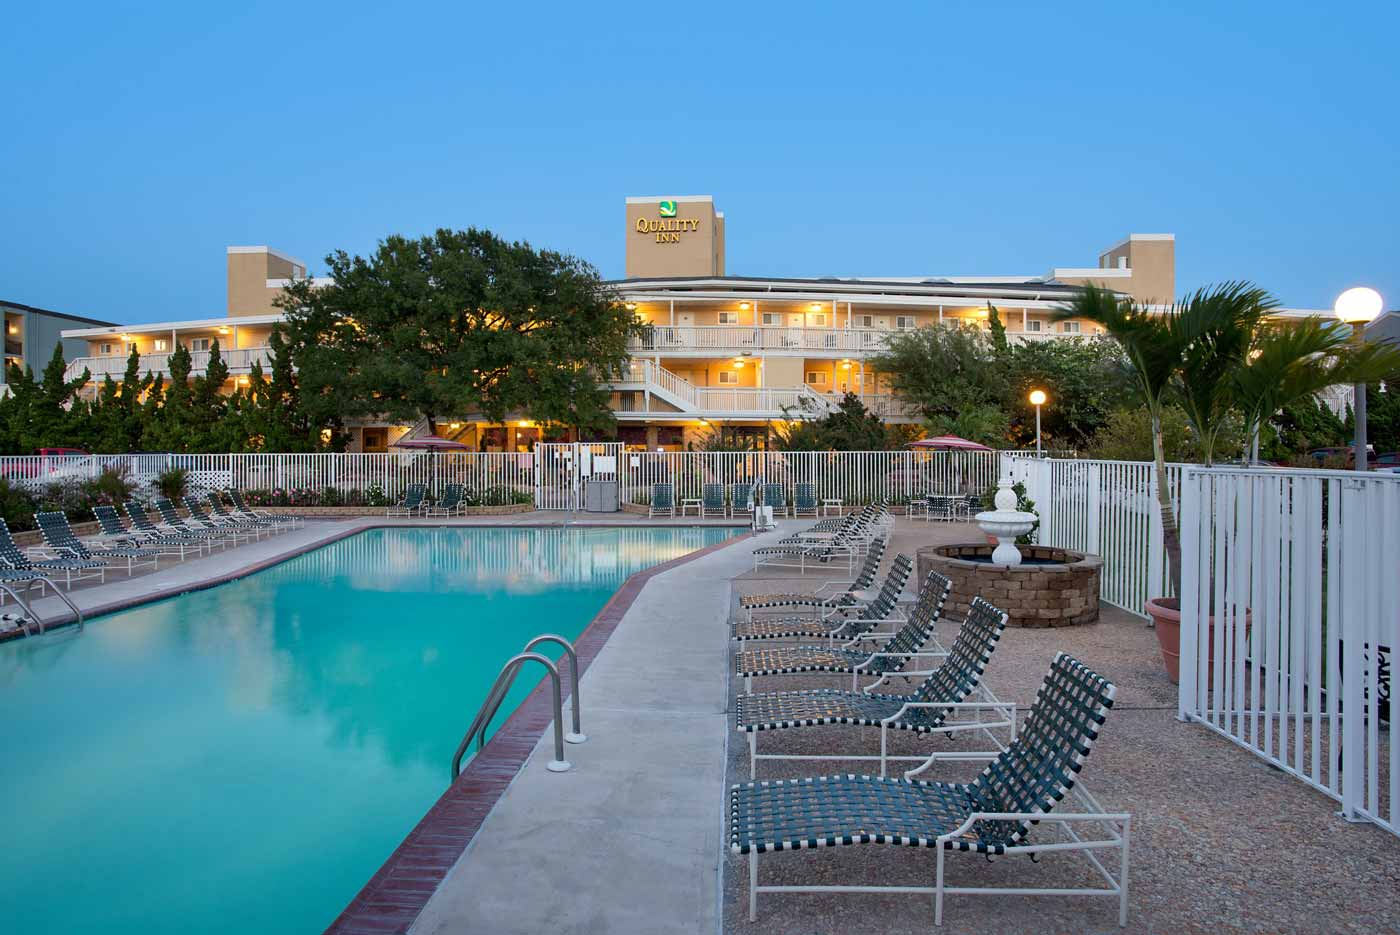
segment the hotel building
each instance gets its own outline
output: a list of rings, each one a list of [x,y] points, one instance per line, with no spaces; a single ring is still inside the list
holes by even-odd
[[[725,258],[725,218],[710,196],[628,197],[625,204],[625,278],[610,283],[620,298],[653,328],[632,342],[629,372],[612,385],[619,440],[634,446],[677,450],[722,425],[731,433],[752,434],[761,445],[774,421],[822,415],[850,391],[887,422],[919,422],[874,365],[891,335],[933,325],[987,328],[988,305],[996,306],[1011,342],[1081,339],[1099,334],[1094,324],[1078,321],[1051,322],[1055,307],[1090,282],[1145,302],[1168,302],[1175,294],[1175,243],[1172,233],[1131,234],[1102,252],[1092,267],[1057,267],[1040,276],[941,276],[898,278],[761,278],[727,274]],[[64,338],[87,341],[88,355],[72,361],[68,372],[120,376],[133,346],[142,355],[142,369],[162,373],[177,341],[191,350],[196,373],[207,365],[209,347],[216,339],[230,372],[229,392],[259,362],[267,370],[269,330],[283,317],[272,303],[290,281],[307,276],[306,263],[266,246],[227,247],[227,310],[223,318],[66,330]],[[492,425],[463,412],[459,421],[438,425],[442,433],[484,450],[530,451],[541,429],[522,418]],[[352,450],[380,451],[414,426],[367,423],[353,427]],[[1324,314],[1305,310],[1285,310],[1284,317]]]

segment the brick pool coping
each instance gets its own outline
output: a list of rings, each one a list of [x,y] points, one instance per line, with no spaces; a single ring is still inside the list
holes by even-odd
[[[326,935],[376,935],[407,932],[453,865],[464,852],[499,799],[521,768],[554,716],[546,677],[540,681],[459,775],[326,931]],[[754,532],[747,532],[630,575],[574,642],[581,674],[585,673],[650,578],[752,537]]]

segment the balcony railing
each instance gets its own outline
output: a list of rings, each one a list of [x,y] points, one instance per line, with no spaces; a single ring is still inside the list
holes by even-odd
[[[66,376],[71,379],[81,374],[84,368],[88,369],[94,382],[99,382],[109,374],[115,379],[120,378],[126,370],[127,356],[77,357],[67,365]],[[270,369],[271,352],[268,346],[236,349],[221,350],[220,355],[231,375],[248,374],[255,362],[260,364],[265,372]],[[169,353],[153,353],[140,355],[140,372],[143,376],[148,372],[169,377]],[[202,375],[207,369],[211,353],[207,351],[195,351],[190,353],[192,375]]]
[[[872,354],[884,351],[890,337],[904,332],[899,330],[764,326],[676,326],[654,325],[649,333],[632,339],[629,344],[630,351],[681,354],[711,352],[722,353],[829,354]],[[1054,332],[1007,331],[1007,339],[1012,343],[1044,341],[1086,335]]]

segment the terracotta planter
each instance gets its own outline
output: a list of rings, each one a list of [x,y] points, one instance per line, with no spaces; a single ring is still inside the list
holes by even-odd
[[[1180,652],[1180,627],[1181,615],[1177,598],[1154,598],[1148,600],[1145,609],[1153,621],[1165,669],[1171,682],[1175,684],[1179,682]],[[1209,619],[1207,679],[1213,684],[1215,635],[1214,630],[1214,616]],[[1249,638],[1251,623],[1251,613],[1247,607],[1244,616],[1245,640]],[[1208,683],[1208,689],[1214,686]]]

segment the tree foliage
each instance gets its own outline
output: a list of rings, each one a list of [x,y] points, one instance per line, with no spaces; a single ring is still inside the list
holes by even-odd
[[[318,288],[305,279],[292,284],[278,303],[287,311],[286,331],[308,415],[319,424],[354,416],[382,416],[405,421],[479,415],[495,423],[516,412],[542,423],[564,424],[595,433],[614,426],[606,381],[626,367],[628,338],[642,330],[638,318],[606,290],[595,268],[573,257],[504,240],[485,230],[442,230],[417,240],[388,236],[368,258],[337,252],[326,258],[332,283]]]
[[[777,448],[788,451],[858,451],[881,450],[900,447],[904,441],[902,434],[893,430],[867,409],[856,395],[848,392],[842,398],[836,409],[819,418],[794,420],[775,428]]]

